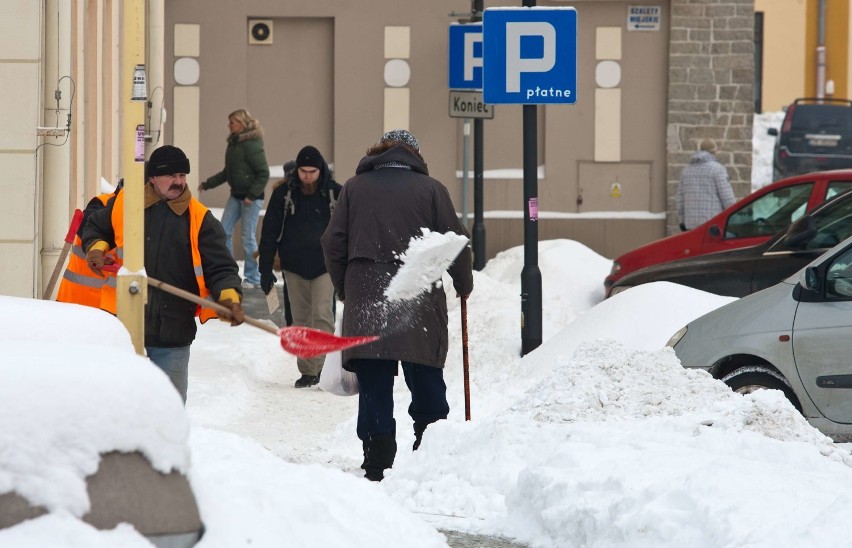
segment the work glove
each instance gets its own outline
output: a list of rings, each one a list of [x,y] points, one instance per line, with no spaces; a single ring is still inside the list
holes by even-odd
[[[220,320],[228,322],[233,326],[237,326],[241,324],[245,321],[245,314],[235,290],[224,290],[220,296],[219,304],[229,309],[229,313],[228,314],[216,312]],[[230,298],[233,294],[234,298]]]
[[[232,301],[231,299],[225,299],[219,303],[230,310],[230,314],[218,314],[219,319],[228,322],[230,322],[231,326],[237,326],[243,323],[245,319],[244,312],[241,303]]]
[[[115,263],[114,259],[110,256],[105,254],[103,250],[93,247],[89,249],[86,255],[87,264],[92,271],[103,278],[106,275],[101,270],[105,264],[106,265]]]
[[[276,277],[272,273],[266,274],[262,274],[260,283],[263,293],[268,295],[277,281]]]

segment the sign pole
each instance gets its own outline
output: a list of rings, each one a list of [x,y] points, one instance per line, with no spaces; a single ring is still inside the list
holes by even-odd
[[[521,328],[522,344],[521,356],[525,355],[540,346],[542,342],[542,280],[538,262],[538,224],[537,137],[537,105],[523,105],[523,170],[524,220],[524,264],[521,274],[521,304],[522,324]],[[523,0],[523,7],[536,7],[536,0]]]
[[[468,197],[469,179],[468,175],[469,157],[470,123],[470,118],[465,118],[463,122],[463,167],[462,190],[462,223],[467,229],[468,223]]]
[[[472,232],[473,269],[480,271],[484,268],[486,261],[486,232],[483,217],[484,193],[483,182],[484,152],[484,127],[483,120],[475,117],[473,135],[474,149],[473,153],[474,175],[474,219]],[[483,0],[472,0],[471,17],[471,22],[482,22]]]

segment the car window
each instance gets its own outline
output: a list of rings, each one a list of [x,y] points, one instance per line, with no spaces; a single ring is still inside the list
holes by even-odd
[[[833,181],[828,184],[825,200],[828,200],[837,195],[847,191],[847,190],[852,189],[852,181]]]
[[[843,240],[852,235],[852,199],[844,198],[839,198],[833,206],[829,206],[815,213],[813,217],[817,227],[817,235],[807,243],[806,249],[820,249],[833,247]]]
[[[811,105],[804,104],[797,105],[794,111],[791,127],[792,131],[814,131],[825,128],[838,127],[852,127],[852,110],[847,106],[823,105]]]
[[[834,260],[830,265],[827,272],[826,281],[826,297],[834,299],[848,300],[852,299],[852,249],[849,249]]]
[[[725,231],[725,239],[761,236],[770,236],[780,232],[804,213],[814,185],[812,182],[779,188],[766,194],[739,209],[729,216]]]

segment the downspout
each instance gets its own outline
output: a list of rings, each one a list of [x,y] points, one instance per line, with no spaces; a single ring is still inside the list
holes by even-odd
[[[164,122],[164,93],[165,89],[164,76],[164,0],[148,0],[148,10],[147,41],[146,39],[148,68],[148,101],[146,105],[146,159],[153,150],[162,144],[162,134]]]
[[[826,76],[826,58],[825,35],[826,5],[826,0],[819,0],[818,11],[818,30],[816,54],[816,97],[822,100],[825,96]]]
[[[42,114],[40,121],[41,133],[56,133],[56,136],[40,136],[41,170],[36,170],[36,193],[34,197],[34,243],[36,247],[33,286],[34,298],[40,296],[56,265],[71,218],[69,207],[71,153],[70,136],[70,113],[73,106],[75,87],[71,73],[71,27],[72,3],[58,0],[49,0],[45,2],[44,21],[45,34],[42,91]]]

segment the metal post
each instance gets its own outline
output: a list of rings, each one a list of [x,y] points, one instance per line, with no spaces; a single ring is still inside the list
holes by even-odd
[[[818,15],[818,32],[816,54],[816,97],[820,99],[825,98],[826,70],[825,24],[826,20],[826,0],[819,0]]]
[[[484,193],[483,184],[484,128],[483,119],[478,118],[474,120],[474,219],[472,233],[473,269],[482,271],[486,262],[486,237],[483,216]],[[483,0],[472,0],[471,21],[478,22],[482,20]]]
[[[521,273],[521,311],[522,323],[521,327],[522,345],[521,356],[525,355],[540,346],[542,342],[542,283],[541,274],[538,264],[538,231],[537,154],[537,105],[523,105],[523,150],[524,238],[524,266]],[[523,7],[535,7],[536,0],[523,0]]]
[[[468,181],[469,159],[470,122],[470,118],[465,118],[463,124],[463,167],[462,190],[462,223],[467,229],[468,215],[468,191],[469,185]]]

